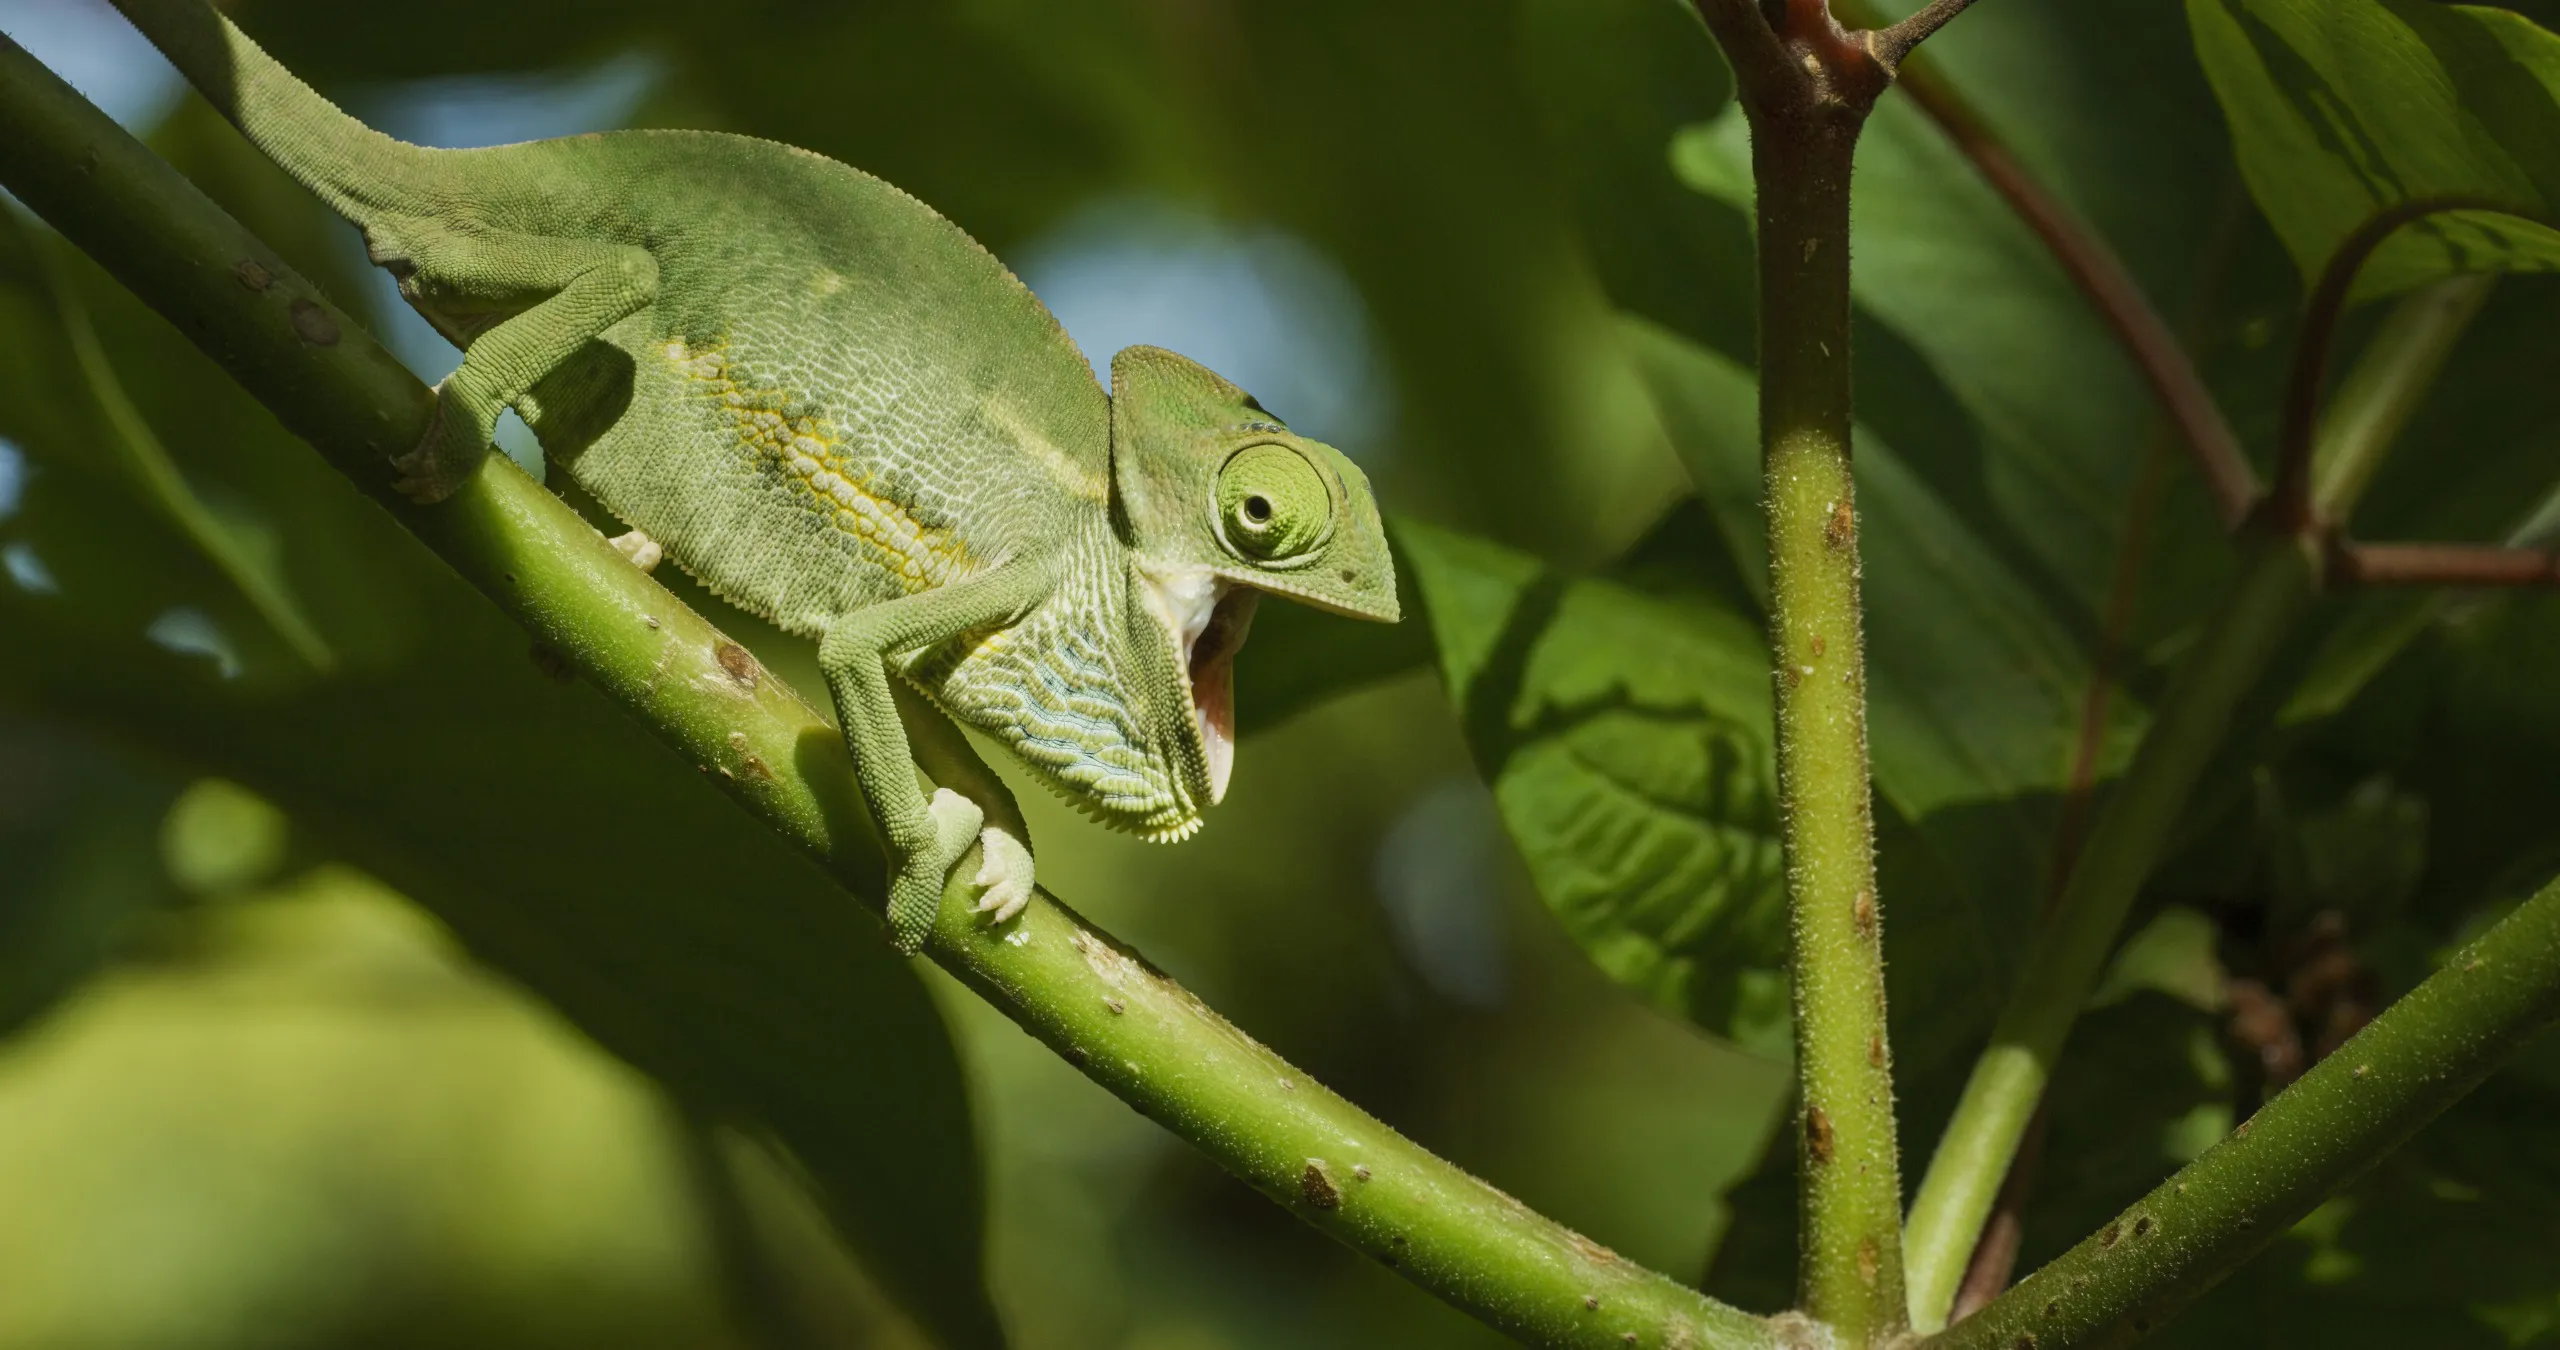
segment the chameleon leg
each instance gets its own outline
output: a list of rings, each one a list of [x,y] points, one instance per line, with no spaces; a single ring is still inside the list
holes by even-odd
[[[1009,623],[1036,602],[1051,583],[1037,567],[1014,566],[962,582],[852,612],[830,625],[820,643],[819,659],[855,762],[857,780],[890,853],[888,916],[893,944],[904,954],[919,950],[936,917],[950,868],[979,836],[986,812],[974,802],[946,787],[928,803],[918,783],[913,754],[885,661],[891,654],[928,646],[963,633]]]
[[[1027,825],[1012,793],[973,748],[959,727],[901,679],[891,682],[915,760],[937,782],[957,790],[981,808],[985,818],[978,837],[981,848],[981,867],[971,881],[984,889],[976,910],[997,924],[1010,920],[1028,903],[1035,879]]]
[[[447,330],[468,330],[491,316],[504,315],[469,339],[461,366],[438,387],[435,414],[419,445],[394,461],[397,490],[421,504],[444,500],[478,468],[487,453],[500,412],[611,326],[650,304],[657,293],[657,266],[648,251],[632,246],[511,234],[465,234],[436,226],[402,232],[385,229],[375,241],[376,257],[402,276],[402,294]]]

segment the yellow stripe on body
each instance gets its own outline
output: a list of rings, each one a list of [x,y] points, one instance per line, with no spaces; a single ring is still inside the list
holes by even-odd
[[[716,346],[695,347],[674,339],[663,348],[666,358],[705,397],[723,409],[737,442],[804,496],[804,506],[860,542],[868,560],[910,594],[937,587],[965,573],[970,559],[964,543],[950,529],[923,525],[895,498],[870,490],[871,476],[861,469],[831,425],[816,416],[785,412],[791,401],[783,391],[749,385],[736,378],[724,350]]]

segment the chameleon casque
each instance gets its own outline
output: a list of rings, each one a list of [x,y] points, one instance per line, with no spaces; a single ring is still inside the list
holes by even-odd
[[[979,911],[1002,923],[1028,902],[1034,870],[1017,812],[953,727],[929,713],[902,721],[893,682],[902,678],[948,717],[992,734],[1086,815],[1157,841],[1186,838],[1224,792],[1232,762],[1232,662],[1262,592],[1373,621],[1399,618],[1393,563],[1362,471],[1335,449],[1297,435],[1228,381],[1171,352],[1135,346],[1114,357],[1110,395],[1055,319],[1005,267],[957,227],[897,188],[821,155],[745,136],[687,131],[619,131],[469,151],[419,148],[343,115],[199,0],[115,0],[116,5],[253,144],[357,227],[408,303],[465,350],[422,443],[394,461],[404,495],[438,502],[481,468],[501,409],[518,409],[551,458],[636,533],[616,542],[638,557],[655,547],[728,601],[819,642],[820,664],[890,859],[889,929],[902,952],[921,947],[956,861],[981,842]],[[972,792],[925,792],[912,765],[918,752]]]

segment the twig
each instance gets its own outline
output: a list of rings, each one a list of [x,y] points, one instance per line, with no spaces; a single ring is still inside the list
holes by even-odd
[[[883,865],[857,795],[843,738],[785,685],[758,677],[751,658],[619,555],[562,501],[497,459],[444,505],[414,508],[390,493],[384,455],[419,438],[431,408],[430,394],[355,324],[177,173],[4,37],[0,44],[0,182],[154,307],[457,571],[682,759],[711,771],[729,797],[846,887],[845,902],[880,909]],[[960,903],[946,905],[927,954],[1096,1081],[1304,1220],[1472,1315],[1532,1344],[1622,1350],[1627,1339],[1736,1349],[1772,1346],[1772,1325],[1709,1299],[1561,1227],[1412,1143],[1256,1043],[1147,963],[1044,893],[1002,934],[976,924]]]
[[[1912,50],[1969,7],[1973,0],[1933,0],[1923,8],[1884,29],[1869,31],[1866,37],[1870,52],[1889,75],[1898,73]]]
[[[2560,1019],[2560,882],[2520,906],[2200,1157],[2079,1245],[1953,1328],[1923,1343],[1925,1350],[2055,1350],[2122,1345],[2156,1329],[2468,1092],[2512,1053]]]
[[[2304,533],[2318,522],[2313,500],[2313,461],[2324,382],[2336,332],[2361,269],[2375,251],[2402,227],[2427,216],[2455,211],[2474,210],[2531,218],[2497,201],[2468,195],[2416,199],[2396,204],[2366,220],[2344,238],[2331,255],[2306,302],[2301,332],[2287,379],[2280,424],[2274,480],[2262,509],[2268,527],[2288,534]]]
[[[1915,1326],[1925,1331],[1942,1327],[1997,1192],[2076,1017],[2085,1005],[2127,914],[2242,702],[2313,599],[2316,558],[2295,540],[2251,537],[2237,579],[2173,674],[2151,726],[2091,832],[2060,899],[2038,931],[1988,1046],[1978,1059],[1913,1204],[1908,1231]]]
[[[2009,1170],[1958,1291],[1950,1320],[1961,1321],[1991,1302],[2009,1286],[2022,1245],[2024,1212],[2039,1171],[2049,1125],[2049,1112],[2041,1102]]]
[[[2411,417],[2422,403],[2462,334],[2484,305],[2497,279],[2495,272],[2453,274],[2415,287],[2399,300],[2368,341],[2352,375],[2341,383],[2320,414],[2311,457],[2311,521],[2319,528],[2342,532],[2349,527],[2352,510]]]
[[[2257,497],[2258,486],[2239,439],[2174,332],[2108,245],[2043,189],[1930,62],[1913,60],[1903,68],[1898,83],[1941,129],[2042,242],[2114,334],[2152,392],[2193,460],[2225,529],[2238,527]]]
[[[2330,580],[2364,586],[2484,587],[2560,586],[2560,553],[2531,548],[2450,543],[2360,543],[2341,541],[2332,546]]]
[[[1941,1326],[2001,1180],[2075,1018],[2084,1006],[2132,902],[2148,878],[2195,786],[2223,740],[2231,719],[2311,601],[2325,566],[2324,541],[2307,532],[2253,528],[2245,533],[2242,572],[2194,645],[2182,656],[2150,729],[2100,817],[2050,919],[2041,926],[1989,1046],[1977,1062],[1914,1203],[1908,1231],[1915,1325],[1927,1332]],[[2352,385],[2380,390],[2411,386],[2376,402],[2413,402],[2463,329],[2424,310],[2403,308],[2390,323],[2407,326],[2410,340],[2377,340],[2361,355]],[[2343,418],[2321,431],[2333,462],[2375,462],[2400,424],[2393,416]]]

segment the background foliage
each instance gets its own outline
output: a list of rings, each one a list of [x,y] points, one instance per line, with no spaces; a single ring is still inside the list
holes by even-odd
[[[1292,1225],[949,986],[911,976],[809,871],[537,651],[87,262],[15,215],[0,239],[0,1081],[1,1345],[792,1345],[1012,1341],[1033,1346],[1482,1345],[1492,1335]],[[1397,520],[1410,619],[1387,631],[1267,609],[1241,677],[1250,742],[1234,796],[1200,842],[1168,852],[1101,835],[1029,792],[1046,880],[1274,1047],[1433,1147],[1628,1254],[1765,1311],[1789,1299],[1787,1149],[1752,1167],[1783,1107],[1785,1032],[1752,403],[1748,176],[1724,67],[1692,15],[1669,0],[822,5],[510,4],[455,0],[358,24],[306,0],[257,0],[237,17],[289,64],[381,126],[438,144],[641,124],[741,130],[818,149],[909,188],[1017,265],[1092,350],[1157,340],[1205,358],[1367,462]],[[2114,342],[2033,237],[1908,101],[1889,97],[1861,150],[1857,226],[1861,478],[1886,931],[1906,1140],[1926,1148],[2005,989],[2087,787],[2120,768],[2162,677],[2231,569],[2210,509]],[[2264,687],[2057,1080],[2024,1263],[2055,1253],[2222,1132],[2287,1070],[2560,865],[2550,786],[2560,755],[2560,604],[2545,596],[2332,599]],[[2496,181],[2553,201],[2550,39],[2508,11],[2268,0],[1981,5],[1928,51],[2044,183],[2104,235],[2175,324],[2262,464],[2306,272],[2375,204]],[[2179,1343],[2255,1345],[2278,1315],[2325,1344],[2506,1345],[2560,1336],[2560,1061],[2546,1044],[2188,1315]],[[2560,285],[2504,280],[2355,523],[2370,537],[2494,539],[2560,522]],[[160,94],[102,9],[20,0],[0,24],[67,69],[85,54],[159,148],[432,375],[453,359],[392,308],[351,238],[196,106]],[[2525,263],[2556,255],[2531,228],[2462,220],[2454,243]],[[808,653],[675,584],[803,690]],[[2377,293],[2444,266],[2443,240],[2387,254]],[[2319,46],[2331,9],[2365,36]]]

